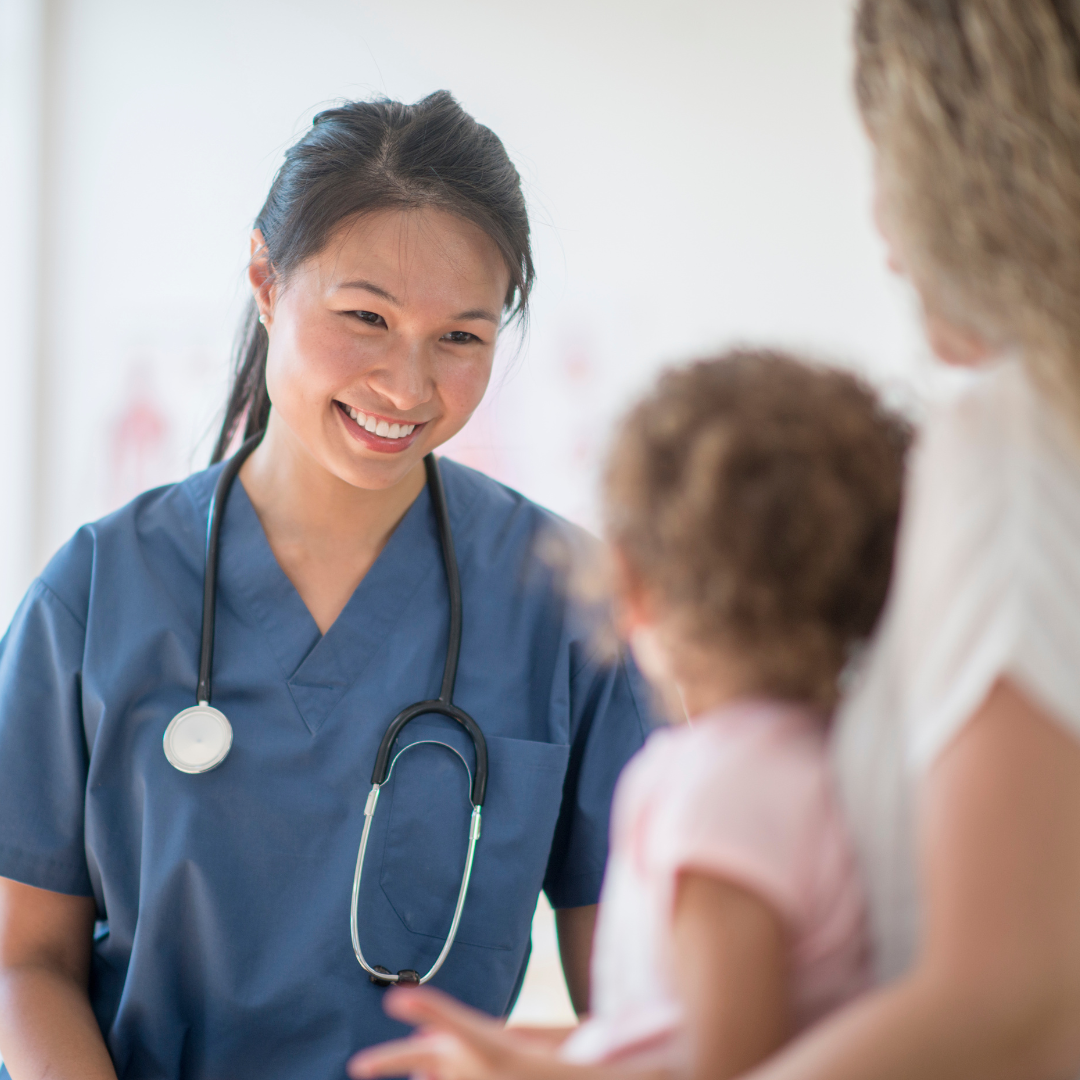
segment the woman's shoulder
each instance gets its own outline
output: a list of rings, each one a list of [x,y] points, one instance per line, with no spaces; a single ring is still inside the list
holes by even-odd
[[[1076,652],[1080,634],[1080,440],[1062,415],[1033,385],[1020,363],[1013,359],[979,378],[965,394],[930,418],[915,449],[903,513],[896,574],[881,631],[850,709],[858,712],[887,682],[895,689],[911,760],[919,768],[928,764],[978,706],[998,676],[1011,676],[1080,732],[1080,669]]]
[[[440,469],[446,490],[455,542],[459,549],[459,559],[463,555],[479,565],[491,568],[527,568],[529,577],[539,572],[548,584],[553,583],[557,572],[567,568],[571,559],[595,554],[600,546],[597,538],[512,488],[478,471],[447,458],[440,458]]]
[[[932,416],[921,433],[913,455],[903,516],[900,558],[907,586],[918,593],[945,588],[948,596],[960,585],[1011,588],[1014,601],[1035,601],[1037,594],[1029,591],[1035,566],[1059,577],[1067,595],[1080,588],[1080,424],[1076,427],[1035,387],[1019,362],[1010,360],[981,378],[964,394]],[[1080,594],[1072,598],[1080,609]]]
[[[117,510],[82,526],[55,553],[39,576],[38,583],[62,601],[77,617],[85,618],[96,580],[100,575],[154,573],[163,561],[199,567],[204,551],[207,512],[219,466],[214,466],[179,481],[144,492]]]
[[[920,495],[946,488],[955,496],[1028,503],[1044,493],[1038,485],[1049,477],[1080,490],[1080,425],[1074,425],[1046,393],[1036,387],[1023,363],[1014,356],[975,376],[966,390],[932,413],[918,439],[913,457],[913,480]]]
[[[591,534],[530,499],[515,489],[477,470],[446,457],[439,458],[440,469],[448,494],[451,516],[456,527],[459,518],[463,527],[467,528],[470,522],[480,521],[493,530],[500,530],[509,525],[518,525],[533,532],[548,530],[580,539],[584,542],[596,542]]]

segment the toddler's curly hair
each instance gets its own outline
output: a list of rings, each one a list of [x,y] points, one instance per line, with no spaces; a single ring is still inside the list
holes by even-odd
[[[891,573],[910,426],[884,406],[870,386],[851,374],[810,364],[778,352],[738,350],[665,372],[655,387],[623,420],[609,454],[604,474],[606,532],[634,576],[676,617],[687,641],[733,650],[753,682],[747,691],[812,703],[827,709],[836,703],[839,676],[854,646],[871,634],[884,603]]]

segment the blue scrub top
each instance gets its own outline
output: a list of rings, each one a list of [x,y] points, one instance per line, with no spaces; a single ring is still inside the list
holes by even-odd
[[[349,938],[350,893],[376,749],[390,719],[412,702],[438,696],[447,644],[448,598],[433,508],[424,489],[337,620],[323,636],[277,563],[242,484],[234,483],[222,524],[212,702],[231,719],[235,743],[221,767],[200,776],[177,772],[163,755],[162,736],[173,714],[195,703],[208,505],[220,466],[155,491],[75,535],[30,589],[0,647],[0,875],[61,893],[94,896],[98,909],[90,997],[120,1078],[340,1078],[350,1052],[405,1030],[382,1013],[382,995],[355,960]],[[541,887],[556,908],[596,903],[604,869],[610,801],[617,775],[649,728],[642,685],[630,665],[597,660],[586,621],[563,594],[535,548],[545,530],[571,527],[485,476],[444,459],[441,463],[462,581],[465,625],[454,701],[477,720],[488,741],[490,776],[473,876],[456,943],[433,984],[494,1015],[509,1011],[528,960],[531,918]],[[360,942],[369,963],[426,971],[441,948],[453,911],[468,838],[468,779],[459,759],[443,747],[422,745],[401,757],[380,799],[365,865],[360,910]],[[412,722],[398,744],[440,738],[473,761],[472,743],[453,722],[431,715]]]

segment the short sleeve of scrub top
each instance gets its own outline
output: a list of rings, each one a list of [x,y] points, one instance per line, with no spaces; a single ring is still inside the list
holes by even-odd
[[[353,957],[349,934],[351,888],[376,749],[390,719],[413,702],[438,697],[447,643],[448,598],[434,513],[426,489],[415,501],[334,625],[323,636],[275,559],[241,482],[227,500],[221,538],[212,703],[229,717],[235,734],[231,753],[215,771],[191,776],[171,768],[162,749],[163,732],[172,716],[195,702],[207,512],[217,467],[154,492],[76,534],[30,589],[0,646],[0,875],[41,888],[94,898],[97,908],[90,999],[120,1077],[341,1077],[351,1052],[406,1030],[383,1014],[382,996]],[[496,1016],[509,1011],[527,964],[532,913],[541,887],[557,908],[596,903],[603,873],[615,778],[651,727],[643,685],[628,661],[607,665],[596,658],[588,621],[566,598],[536,548],[548,531],[572,528],[489,478],[444,459],[441,463],[463,588],[463,638],[454,701],[476,719],[488,740],[489,783],[475,865],[456,942],[433,984]],[[380,799],[365,863],[358,917],[361,944],[370,963],[426,971],[443,946],[460,882],[469,826],[468,776],[456,749],[472,769],[473,745],[457,724],[433,714],[413,721],[399,738],[397,761]]]

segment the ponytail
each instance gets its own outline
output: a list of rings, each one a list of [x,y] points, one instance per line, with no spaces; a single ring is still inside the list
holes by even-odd
[[[257,307],[253,298],[249,302],[237,337],[232,384],[221,429],[211,457],[211,464],[216,464],[225,458],[240,426],[244,424],[243,437],[244,441],[265,428],[269,417],[270,405],[265,378],[268,349],[268,336],[265,328],[259,321]]]

